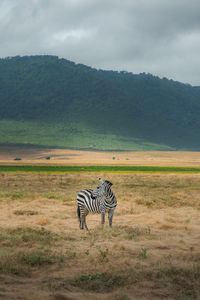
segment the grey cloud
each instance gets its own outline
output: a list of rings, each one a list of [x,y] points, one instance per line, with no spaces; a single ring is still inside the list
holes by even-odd
[[[200,2],[196,0],[161,0],[79,0],[0,0],[0,37],[1,43],[0,56],[46,54],[52,54],[95,67],[99,68],[130,71],[136,73],[149,72],[159,76],[200,85],[199,75],[200,21]]]

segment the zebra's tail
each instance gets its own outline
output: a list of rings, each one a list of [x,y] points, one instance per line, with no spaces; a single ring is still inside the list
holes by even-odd
[[[77,206],[77,215],[80,222],[80,208],[78,204]]]

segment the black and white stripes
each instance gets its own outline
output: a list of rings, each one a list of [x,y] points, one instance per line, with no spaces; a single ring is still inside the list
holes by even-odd
[[[86,224],[86,217],[89,212],[97,213],[101,213],[101,223],[104,224],[105,222],[105,213],[108,212],[109,224],[111,227],[112,225],[112,219],[115,207],[116,207],[117,203],[116,197],[115,196],[111,189],[112,183],[108,181],[104,181],[101,179],[99,179],[100,183],[98,187],[94,190],[89,189],[85,189],[79,192],[77,196],[77,213],[80,224],[80,229],[84,229],[84,226],[88,231],[88,228]]]

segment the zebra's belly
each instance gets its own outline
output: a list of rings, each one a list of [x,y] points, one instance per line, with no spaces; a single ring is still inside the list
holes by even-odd
[[[88,211],[94,213],[101,213],[101,211],[99,207],[99,205],[98,207],[95,203],[89,202],[91,203],[86,202],[85,205],[84,205],[87,210]]]
[[[102,212],[106,213],[112,210],[113,209],[107,208],[108,209],[104,208],[100,208],[96,210],[92,209],[89,207],[88,207],[85,205],[84,207],[87,212],[90,212],[95,214],[96,213],[101,214]]]

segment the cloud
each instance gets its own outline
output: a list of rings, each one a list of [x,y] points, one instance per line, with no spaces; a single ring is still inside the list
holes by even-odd
[[[125,70],[135,73],[148,72],[162,77],[166,77],[200,86],[199,74],[200,22],[200,2],[196,0],[176,0],[172,1],[162,0],[90,0],[0,0],[0,38],[1,42],[0,57],[18,55],[52,54],[95,67],[104,69]]]

